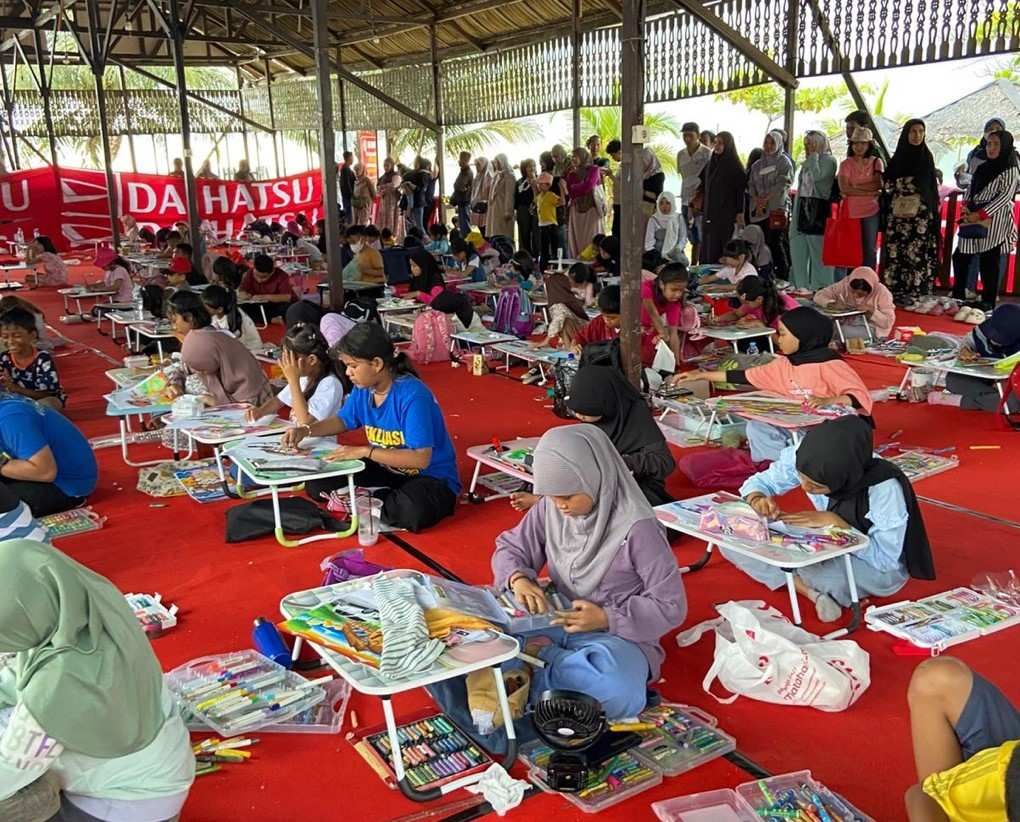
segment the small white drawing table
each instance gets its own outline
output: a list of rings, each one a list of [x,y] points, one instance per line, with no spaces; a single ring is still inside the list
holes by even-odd
[[[517,640],[500,632],[499,637],[505,640],[493,655],[468,663],[448,659],[445,654],[428,670],[408,680],[386,680],[372,667],[355,661],[325,647],[308,641],[322,659],[358,692],[380,697],[392,754],[392,768],[401,792],[410,799],[420,802],[436,799],[477,782],[482,777],[480,773],[471,774],[425,791],[413,788],[406,777],[391,699],[395,695],[468,674],[486,668],[492,669],[507,736],[507,751],[502,762],[505,768],[511,768],[517,755],[516,736],[501,669],[502,664],[516,657],[520,649]],[[344,592],[362,590],[371,586],[374,576],[288,594],[280,601],[280,612],[286,618],[291,618],[309,609],[341,599]],[[389,576],[423,575],[411,570],[398,569],[384,573]],[[292,658],[296,660],[305,640],[299,636],[294,643]]]
[[[766,337],[770,352],[774,353],[773,337],[776,333],[775,329],[763,326],[746,327],[737,325],[727,325],[721,326],[703,325],[698,329],[703,336],[731,342],[735,352],[739,352],[738,343],[742,340]]]
[[[125,340],[129,348],[131,347],[130,325],[153,319],[153,315],[147,310],[140,313],[133,307],[128,309],[118,309],[102,312],[97,318],[97,329],[102,334],[102,324],[104,320],[109,321],[110,325],[110,339],[115,342],[118,340],[118,326],[123,326],[125,330]]]
[[[271,470],[268,466],[256,466],[251,462],[253,454],[259,453],[259,446],[279,445],[282,435],[274,436],[250,437],[232,442],[222,450],[235,464],[239,471],[256,484],[268,487],[272,498],[276,539],[281,546],[291,548],[321,540],[343,538],[356,533],[358,522],[354,476],[366,467],[361,460],[347,460],[330,463],[320,471]],[[279,500],[279,492],[300,482],[347,476],[351,509],[351,523],[346,531],[315,535],[295,540],[288,539],[283,531]],[[319,455],[339,447],[334,440],[315,439],[301,443],[299,451],[314,451]]]
[[[465,347],[469,350],[474,347],[482,349],[500,344],[517,340],[518,338],[512,335],[489,330],[469,330],[458,332],[451,335],[452,344],[457,351]]]
[[[1011,370],[998,370],[990,365],[965,365],[954,356],[953,358],[924,360],[919,362],[900,361],[906,368],[898,390],[902,392],[905,388],[912,369],[917,368],[924,368],[948,374],[953,374],[992,381],[1001,399],[1004,395],[1004,382],[1010,378]]]
[[[65,312],[70,313],[70,300],[75,303],[76,313],[84,318],[87,312],[83,309],[82,302],[91,299],[94,303],[103,302],[112,302],[114,296],[119,292],[115,289],[88,289],[80,287],[75,287],[58,289],[58,292],[63,298]]]
[[[398,333],[401,337],[405,337],[409,340],[413,332],[414,323],[418,312],[413,313],[392,313],[382,314],[380,319],[383,326],[390,334]]]
[[[716,406],[710,404],[708,399],[702,399],[689,394],[673,397],[652,395],[653,406],[663,410],[658,419],[661,423],[671,414],[684,418],[693,418],[697,421],[691,429],[681,421],[680,428],[690,431],[690,442],[703,431],[703,444],[707,445],[710,441],[716,424],[722,425],[733,425],[735,421],[728,412],[719,410]]]
[[[505,356],[505,370],[509,372],[512,359],[518,359],[530,366],[538,367],[541,377],[538,384],[544,386],[548,377],[546,368],[552,368],[559,363],[565,363],[573,358],[572,353],[548,346],[537,348],[532,348],[527,340],[514,340],[492,346],[492,350]]]
[[[357,294],[364,292],[378,291],[382,292],[386,288],[386,283],[375,283],[363,281],[343,281],[343,288],[345,292],[351,292]],[[319,292],[320,299],[324,305],[326,302],[330,287],[328,282],[320,282],[316,286]]]
[[[256,324],[259,329],[263,329],[268,327],[269,321],[265,307],[268,301],[264,298],[256,296],[251,296],[244,300],[238,302],[238,307],[241,308],[247,305],[252,305],[257,306],[261,315],[261,325]]]
[[[803,436],[802,431],[839,417],[833,414],[817,413],[805,408],[802,400],[779,395],[766,391],[753,391],[709,398],[704,402],[717,414],[722,411],[746,420],[763,422],[790,432],[793,444],[798,445]],[[739,408],[740,400],[754,401],[758,400],[765,401],[789,408],[789,415],[780,411],[772,415],[766,411],[753,411]]]
[[[133,331],[137,336],[137,348],[141,348],[141,338],[144,337],[155,340],[160,361],[164,359],[162,340],[176,338],[169,324],[162,321],[158,322],[154,321],[135,321],[127,326],[128,342],[129,347],[131,346],[130,335]]]
[[[500,458],[492,443],[485,445],[477,445],[467,449],[467,454],[476,464],[466,498],[473,502],[487,501],[509,497],[514,491],[501,492],[482,498],[476,495],[475,490],[479,480],[482,465],[494,469],[496,473],[502,474],[517,480],[524,485],[532,485],[534,481],[532,473],[519,466]],[[534,449],[539,440],[536,436],[531,438],[520,438],[500,443],[502,451],[513,451],[521,449]]]
[[[826,638],[836,638],[853,632],[859,626],[861,611],[851,559],[851,555],[868,547],[869,543],[867,536],[857,531],[852,531],[853,542],[842,547],[824,547],[814,551],[768,542],[757,542],[738,537],[701,530],[699,526],[700,515],[684,506],[709,502],[720,496],[733,500],[741,499],[734,495],[712,493],[655,507],[656,516],[663,527],[689,535],[706,543],[705,555],[696,563],[680,569],[682,573],[695,571],[705,566],[710,559],[713,549],[717,546],[781,569],[785,575],[794,623],[800,626],[801,616],[794,580],[795,572],[799,569],[843,556],[851,598],[851,621],[846,627],[826,635]]]
[[[844,308],[846,309],[832,309],[824,307],[820,307],[822,312],[832,320],[839,336],[840,342],[846,345],[846,339],[842,324],[842,322],[850,320],[856,317],[860,317],[864,324],[867,334],[868,342],[872,344],[875,340],[872,328],[868,320],[866,312],[858,309]]]
[[[426,304],[415,299],[393,298],[383,298],[377,301],[377,311],[382,316],[389,314],[395,314],[412,312],[416,312],[425,308]]]
[[[117,405],[109,398],[113,395],[106,395],[107,403],[106,416],[118,418],[122,458],[125,464],[134,467],[143,467],[175,461],[181,458],[178,446],[178,434],[174,433],[173,455],[171,459],[160,459],[137,462],[132,461],[128,455],[128,436],[130,432],[129,417],[137,415],[141,419],[144,414],[153,417],[170,413],[172,405],[168,404],[155,403],[143,405]],[[183,458],[188,459],[193,453],[189,442],[189,449]]]

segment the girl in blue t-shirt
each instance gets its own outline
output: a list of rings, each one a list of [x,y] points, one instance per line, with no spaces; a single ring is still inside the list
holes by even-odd
[[[460,487],[454,451],[440,408],[433,394],[419,379],[405,353],[396,353],[391,339],[379,324],[362,322],[350,330],[335,349],[354,387],[337,416],[292,429],[284,435],[283,444],[294,446],[306,437],[326,437],[363,427],[369,444],[361,446],[340,445],[338,458],[363,460],[367,467],[355,477],[359,486],[382,488],[377,494],[384,500],[382,515],[387,523],[416,532],[453,513]],[[346,477],[307,482],[307,492],[315,500],[347,484]]]

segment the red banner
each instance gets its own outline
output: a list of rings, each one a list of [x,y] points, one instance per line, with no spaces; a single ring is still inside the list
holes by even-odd
[[[105,174],[100,171],[44,168],[15,172],[0,177],[0,235],[13,237],[19,226],[28,238],[36,230],[49,236],[61,250],[109,237],[111,232]],[[302,212],[312,221],[319,219],[322,205],[322,178],[318,170],[301,174],[251,183],[204,179],[196,180],[199,219],[209,221],[220,236],[237,236],[248,213],[261,220],[285,222]],[[188,218],[183,178],[142,174],[121,173],[114,175],[121,211],[155,230]]]

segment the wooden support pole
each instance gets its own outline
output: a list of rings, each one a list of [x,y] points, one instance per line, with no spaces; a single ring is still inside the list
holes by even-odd
[[[635,128],[643,128],[644,68],[644,28],[645,0],[624,0],[621,36],[621,129],[622,151],[621,175],[622,179],[621,202],[621,357],[625,374],[636,386],[640,386],[641,356],[640,298],[643,238],[641,151],[644,141],[635,142]]]
[[[573,0],[572,6],[571,53],[571,67],[572,99],[571,106],[573,147],[582,146],[580,110],[581,106],[580,77],[580,53],[582,41],[581,26],[582,0]]]
[[[786,69],[792,76],[797,77],[799,38],[800,12],[801,0],[788,0],[788,5],[786,39]],[[787,85],[784,89],[784,130],[787,136],[787,142],[786,151],[792,155],[792,146],[794,138],[795,119],[796,89]]]
[[[338,90],[338,99],[340,110],[341,137],[343,152],[349,151],[346,97],[346,90],[343,78],[338,74],[337,80]],[[336,50],[336,64],[338,68],[342,68],[342,50],[338,47]]]
[[[50,101],[50,88],[52,76],[52,67],[48,76],[46,69],[42,32],[41,27],[35,27],[33,31],[35,46],[35,53],[38,69],[37,86],[43,102],[44,119],[50,151],[50,164],[55,170],[58,166],[58,162],[56,141]]]
[[[273,143],[274,172],[274,176],[279,177],[281,169],[280,165],[279,138],[277,130],[273,97],[272,86],[272,76],[270,62],[267,58],[264,64],[270,125]]]
[[[243,76],[239,66],[236,71],[239,105],[239,110],[241,118],[245,118],[245,109],[243,93]],[[251,160],[248,132],[244,119],[241,119],[241,128],[243,139],[245,158],[250,164]]]
[[[323,203],[325,215],[327,273],[329,285],[330,303],[338,312],[344,304],[342,273],[340,262],[340,233],[339,210],[337,199],[337,165],[335,155],[335,138],[331,70],[329,55],[328,0],[311,0],[314,37],[314,54],[316,69],[316,85],[320,116],[319,125],[320,164],[323,184]]]
[[[100,37],[100,17],[99,0],[87,0],[87,11],[90,55],[89,60],[94,79],[98,121],[103,157],[111,231],[112,246],[116,249],[119,245],[119,219],[120,213],[116,183],[112,167],[112,158],[104,83],[106,63]]]
[[[439,222],[445,226],[446,220],[446,215],[444,203],[445,189],[445,133],[441,73],[441,66],[438,54],[437,26],[431,26],[430,31],[432,62],[431,66],[432,74],[434,113],[434,118],[438,125],[436,132],[436,161],[438,168]]]
[[[0,65],[0,81],[2,81],[2,87],[5,109],[7,113],[8,122],[11,138],[12,161],[15,169],[20,169],[21,166],[17,143],[17,134],[15,130],[13,121],[14,117],[14,99],[7,79],[6,64]],[[16,54],[12,69],[12,74],[16,84],[17,58]]]

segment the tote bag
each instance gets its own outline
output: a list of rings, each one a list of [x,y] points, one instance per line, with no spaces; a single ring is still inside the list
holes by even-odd
[[[775,704],[809,707],[828,712],[842,711],[853,705],[870,685],[870,656],[853,640],[825,640],[794,625],[780,612],[761,601],[731,601],[717,606],[720,618],[704,622],[677,636],[680,648],[692,644],[710,629],[715,629],[716,643],[714,660],[703,681],[703,689],[721,703],[728,704],[743,696]],[[732,694],[721,698],[711,691],[715,679]]]
[[[825,266],[850,268],[859,267],[863,261],[861,223],[860,219],[848,216],[846,202],[839,204],[826,222],[823,237],[822,261]]]

